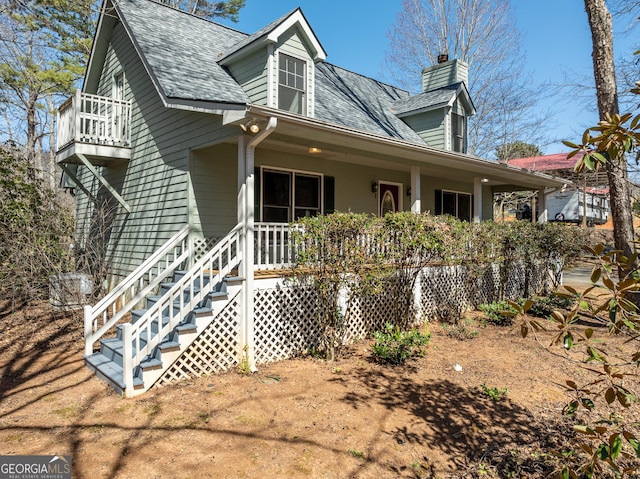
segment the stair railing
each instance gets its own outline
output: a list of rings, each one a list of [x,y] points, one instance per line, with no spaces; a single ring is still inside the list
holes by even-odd
[[[189,227],[185,226],[131,273],[108,294],[93,306],[88,305],[84,307],[84,323],[85,355],[93,354],[93,344],[99,340],[142,300],[148,295],[161,283],[172,276],[175,271],[182,266],[189,257],[188,237]]]
[[[126,397],[132,395],[134,370],[146,356],[150,354],[175,327],[205,299],[240,262],[242,257],[240,234],[242,225],[238,224],[234,229],[193,265],[191,269],[151,306],[134,324],[128,323],[123,324],[123,366]],[[169,321],[163,325],[163,316],[167,310]]]

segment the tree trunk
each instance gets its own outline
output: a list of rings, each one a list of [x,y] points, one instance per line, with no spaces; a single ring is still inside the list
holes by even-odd
[[[34,168],[34,174],[37,175],[41,174],[42,165],[38,163],[38,158],[36,154],[37,128],[36,108],[37,96],[34,92],[29,92],[28,102],[26,106],[27,120],[27,132],[26,155],[30,165]]]
[[[600,120],[605,119],[607,114],[612,115],[619,113],[613,51],[612,18],[607,8],[605,0],[584,0],[585,7],[592,35],[593,50],[592,55],[599,114]],[[626,256],[630,256],[634,250],[634,238],[633,221],[627,174],[626,158],[624,154],[617,158],[611,158],[606,163],[606,169],[610,192],[610,199],[611,211],[614,229],[614,240],[616,249],[622,250]]]

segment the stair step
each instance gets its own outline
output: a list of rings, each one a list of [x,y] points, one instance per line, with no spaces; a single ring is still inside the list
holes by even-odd
[[[160,295],[163,295],[167,293],[170,289],[174,287],[176,283],[174,282],[171,282],[167,283],[161,283],[160,286]],[[184,296],[186,300],[190,299],[191,295],[191,291],[190,288],[186,288],[184,294]],[[194,292],[197,294],[201,289],[198,283],[194,288]]]
[[[163,363],[160,359],[156,358],[150,358],[150,359],[142,361],[140,364],[140,368],[144,371],[145,370],[149,370],[158,369],[162,368]]]
[[[193,333],[197,332],[197,327],[195,324],[191,323],[183,323],[185,324],[180,324],[174,329],[180,334],[184,334]]]
[[[174,283],[177,282],[184,277],[187,273],[187,271],[179,270],[175,271],[173,277]],[[197,287],[200,287],[199,280],[201,278],[196,278],[195,283]],[[208,276],[205,276],[204,279],[205,284],[208,284],[209,280]]]
[[[229,285],[237,285],[242,283],[246,280],[245,279],[244,277],[236,276],[227,276],[223,280]]]
[[[125,388],[122,366],[109,359],[109,358],[100,353],[96,353],[89,356],[84,357],[86,365],[98,375],[102,377],[106,382],[110,382],[118,388],[119,388],[121,393]],[[135,389],[144,388],[144,383],[140,377],[134,376],[133,381]]]
[[[212,287],[210,292],[200,304],[182,318],[174,317],[175,320],[181,319],[180,323],[145,357],[135,369],[134,384],[134,389],[144,390],[144,384],[142,378],[146,378],[151,385],[167,366],[167,361],[172,361],[185,347],[184,343],[189,340],[189,334],[197,334],[200,322],[196,326],[196,319],[199,315],[210,316],[225,305],[221,301],[228,301],[231,296],[228,291],[228,286],[240,285],[244,282],[244,278],[237,276],[227,276]],[[120,392],[124,392],[123,365],[122,323],[116,326],[117,337],[100,341],[101,347],[100,351],[89,356],[85,357],[86,364],[100,378]],[[160,295],[154,295],[146,297],[148,309],[160,301],[168,300],[166,293],[175,286],[176,282],[167,282],[160,285]],[[132,324],[136,324],[149,309],[131,310]],[[189,292],[185,290],[185,299],[179,298],[173,302],[174,315],[178,313],[181,301],[187,301],[191,296]],[[169,307],[165,307],[163,312],[162,325],[170,324]],[[151,336],[157,336],[160,326],[154,320],[149,329]],[[140,347],[147,346],[147,330],[140,333]],[[175,271],[173,280],[178,281],[184,276],[185,272]],[[201,290],[199,284],[193,284],[193,291],[198,294]],[[164,353],[170,353],[163,363],[162,357]],[[209,281],[208,277],[203,280]]]
[[[163,342],[159,345],[159,348],[161,352],[167,352],[180,350],[180,344],[178,341],[172,340],[171,341]]]

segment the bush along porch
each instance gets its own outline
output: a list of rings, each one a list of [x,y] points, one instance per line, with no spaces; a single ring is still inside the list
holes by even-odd
[[[403,328],[448,314],[453,309],[460,311],[499,299],[513,299],[556,289],[563,267],[578,255],[582,242],[578,230],[554,224],[512,223],[466,223],[452,218],[410,213],[388,214],[383,218],[359,214],[336,214],[306,218],[293,225],[256,223],[251,254],[247,254],[246,229],[240,224],[206,252],[192,250],[188,227],[183,228],[94,306],[85,306],[85,362],[100,378],[128,398],[143,393],[154,385],[227,370],[242,364],[245,369],[315,350],[323,353],[329,360],[336,357],[346,342],[368,336],[390,324]],[[253,256],[251,268],[242,259]]]

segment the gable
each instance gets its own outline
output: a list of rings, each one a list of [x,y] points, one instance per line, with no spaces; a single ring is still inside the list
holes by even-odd
[[[326,53],[314,33],[306,19],[299,8],[273,22],[252,35],[233,45],[223,54],[219,60],[221,65],[226,65],[245,55],[249,52],[253,50],[265,48],[269,45],[277,43],[294,27],[298,29],[299,35],[305,45],[305,49],[310,55],[313,61],[321,61],[326,59]]]
[[[244,39],[246,35],[223,26],[148,0],[119,0],[113,10],[121,22],[136,52],[142,61],[152,82],[165,103],[177,100],[240,104],[248,102],[248,98],[244,91],[225,69],[215,62],[226,49]],[[102,22],[96,36],[96,44],[85,80],[85,91],[95,90],[100,77],[101,61],[104,57],[110,34],[108,21]]]

